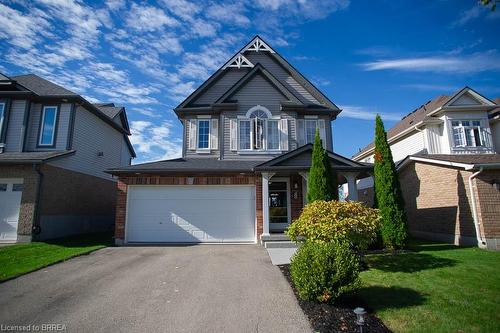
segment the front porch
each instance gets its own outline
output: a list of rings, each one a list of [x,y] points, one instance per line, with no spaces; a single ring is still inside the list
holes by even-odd
[[[311,164],[312,150],[312,145],[309,144],[255,167],[255,171],[260,172],[261,184],[259,199],[263,201],[256,204],[262,207],[262,228],[257,227],[261,232],[257,235],[262,243],[289,242],[288,238],[283,234],[292,221],[299,217],[302,209],[307,202],[308,173]],[[347,183],[350,195],[346,198],[339,197],[342,200],[358,200],[357,179],[366,178],[371,172],[373,167],[358,163],[332,152],[328,152],[333,172],[337,178],[337,183],[340,188]]]

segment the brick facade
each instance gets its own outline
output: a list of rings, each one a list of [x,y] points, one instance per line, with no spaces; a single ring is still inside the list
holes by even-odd
[[[456,244],[473,245],[477,244],[468,179],[473,172],[461,169],[420,162],[415,162],[409,164],[400,171],[400,180],[406,208],[410,233],[416,236],[445,241],[450,241]],[[498,240],[500,227],[500,194],[492,185],[493,180],[500,180],[500,171],[486,171],[474,181],[473,191],[474,189],[482,238]],[[489,241],[488,247],[498,248]]]

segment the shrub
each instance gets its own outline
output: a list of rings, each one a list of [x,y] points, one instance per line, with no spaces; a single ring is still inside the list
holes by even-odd
[[[292,258],[290,268],[291,277],[294,285],[301,299],[323,302],[333,301],[342,294],[355,289],[358,285],[358,279],[360,268],[358,256],[352,252],[349,245],[345,242],[336,241],[325,243],[321,243],[306,241],[297,251]]]
[[[311,167],[310,167],[308,179],[308,187],[307,198],[310,203],[316,200],[329,200],[338,199],[338,191],[336,183],[336,177],[333,172],[331,167],[329,158],[326,151],[323,147],[320,138],[319,130],[316,128],[315,139],[313,146]]]
[[[404,202],[397,173],[388,141],[382,120],[378,114],[376,118],[375,135],[375,161],[374,165],[375,195],[377,206],[380,210],[381,218],[382,218],[380,231],[384,245],[388,248],[393,249],[405,247],[404,246],[408,237],[406,218],[406,214],[404,206]]]
[[[318,200],[314,202],[307,204],[303,209],[300,217],[291,224],[286,232],[291,239],[296,241],[302,237],[315,242],[329,242],[333,240],[340,240],[347,241],[353,245],[356,249],[365,250],[376,238],[380,219],[378,210],[370,208],[359,202],[322,201]]]

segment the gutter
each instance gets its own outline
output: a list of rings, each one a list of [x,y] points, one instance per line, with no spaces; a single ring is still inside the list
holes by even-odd
[[[32,229],[32,238],[34,234],[36,236],[41,233],[41,228],[40,217],[42,190],[42,186],[44,175],[41,171],[40,168],[40,164],[33,164],[33,168],[34,168],[38,175],[38,182],[36,199],[35,204],[35,209],[33,222]]]
[[[483,167],[481,167],[478,171],[472,174],[468,179],[472,205],[472,211],[475,228],[477,241],[478,243],[478,247],[482,248],[486,247],[486,243],[482,238],[480,232],[480,223],[478,219],[475,194],[473,188],[473,179],[483,172]]]

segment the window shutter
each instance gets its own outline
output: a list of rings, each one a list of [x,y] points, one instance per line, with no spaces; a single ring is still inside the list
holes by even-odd
[[[325,150],[327,146],[326,143],[326,130],[325,121],[324,119],[320,119],[319,118],[318,123],[320,138],[322,141],[323,148],[325,148]]]
[[[299,147],[305,145],[305,135],[304,120],[302,119],[297,119],[297,137],[298,145]]]
[[[191,150],[195,150],[196,148],[196,124],[196,120],[194,119],[190,119],[189,121],[188,119],[189,129],[188,127],[189,135],[189,141],[188,139],[189,145],[189,149]]]
[[[237,123],[237,119],[230,119],[230,150],[235,151],[237,150],[237,143],[238,141],[237,136],[238,132]]]
[[[288,120],[286,119],[281,119],[279,123],[280,131],[280,150],[286,151],[289,149],[288,146]]]
[[[210,139],[210,148],[216,150],[218,149],[218,119],[211,119]]]

